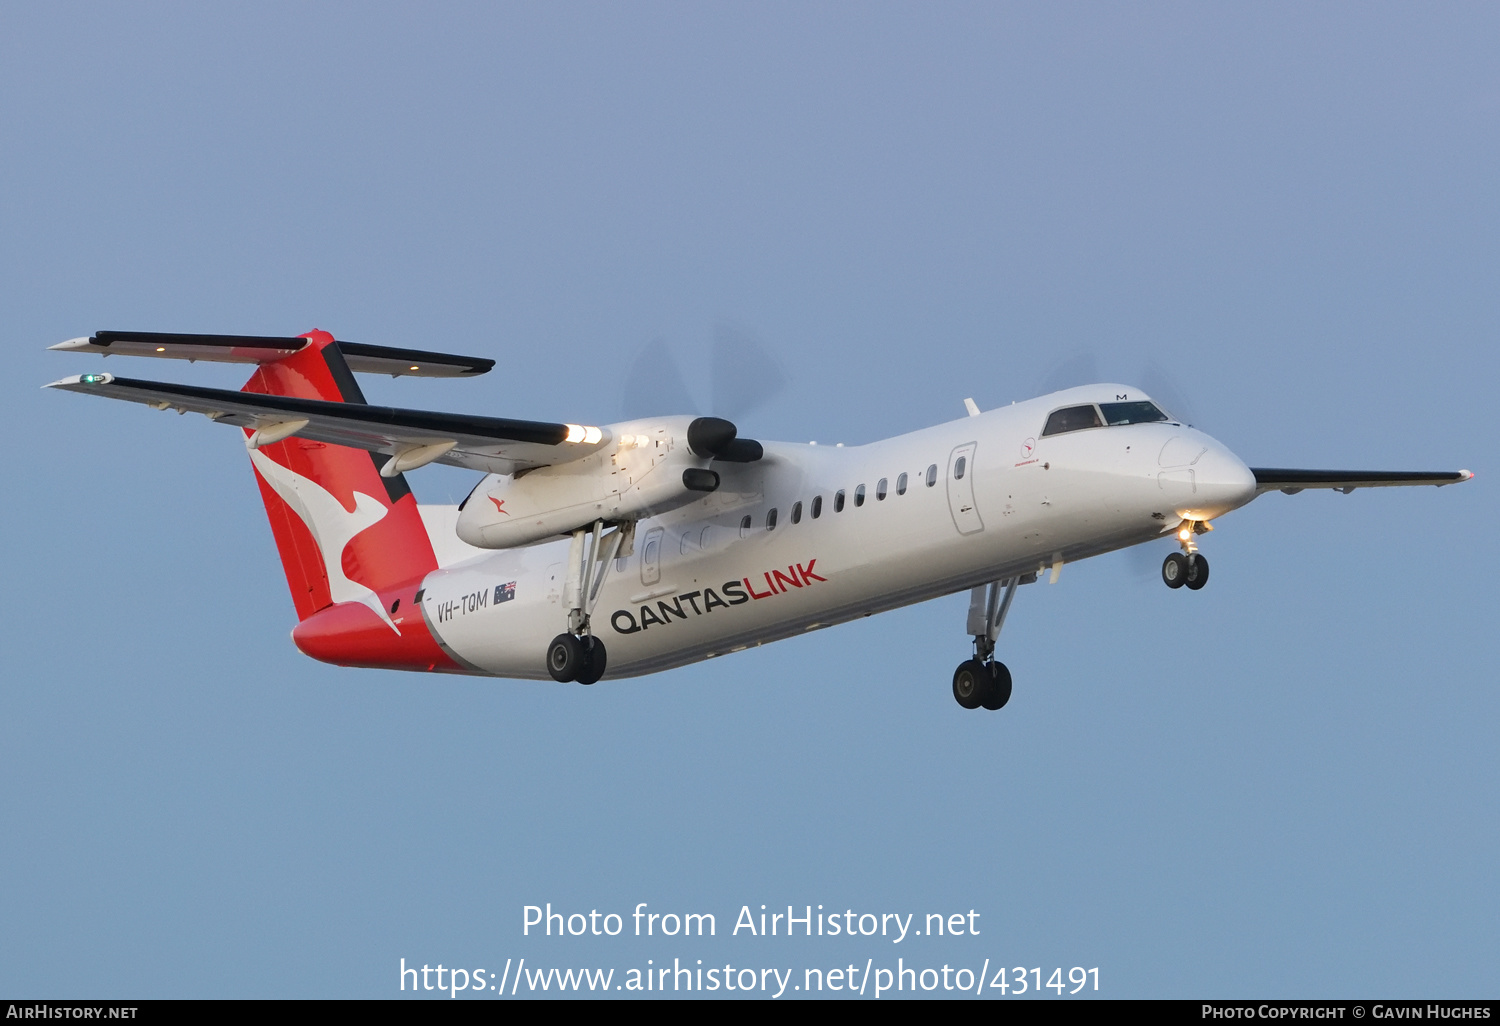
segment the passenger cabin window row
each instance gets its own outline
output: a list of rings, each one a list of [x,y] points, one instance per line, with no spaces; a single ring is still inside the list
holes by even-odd
[[[1079,405],[1056,410],[1048,417],[1042,433],[1044,437],[1075,431],[1106,426],[1120,426],[1133,424],[1167,422],[1170,418],[1158,407],[1150,401],[1136,401]]]
[[[808,511],[811,519],[819,519],[823,512],[823,496],[819,494],[814,496],[808,505]],[[840,488],[833,495],[833,512],[837,515],[845,510],[847,497],[846,490]],[[889,494],[889,478],[880,478],[875,487],[875,498],[877,502],[884,501]],[[853,504],[857,509],[865,504],[867,496],[866,484],[861,483],[854,489]],[[791,524],[799,524],[803,517],[804,504],[800,499],[791,506],[790,519]],[[778,508],[773,507],[766,513],[765,528],[768,532],[776,529],[779,515]],[[739,525],[741,537],[746,537],[754,528],[754,517],[748,514],[743,516]],[[908,473],[902,472],[896,479],[895,495],[906,495],[908,488]],[[925,472],[926,487],[934,487],[937,481],[938,465],[932,463]],[[955,465],[955,478],[962,479],[966,470],[966,459],[961,457]]]

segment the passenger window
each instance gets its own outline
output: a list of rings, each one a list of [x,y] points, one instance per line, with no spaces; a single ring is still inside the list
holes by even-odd
[[[1073,431],[1104,426],[1096,408],[1091,404],[1057,410],[1050,415],[1043,430],[1044,437]]]
[[[898,476],[897,483],[897,495],[903,495],[907,492],[908,475],[904,472]]]
[[[740,533],[742,538],[748,536],[752,526],[752,517],[746,514],[742,519],[740,525]]]
[[[821,495],[816,495],[812,501],[811,510],[811,516],[814,520],[820,517],[822,509],[822,499]]]
[[[876,497],[877,501],[883,501],[887,495],[887,479],[883,478],[878,481],[876,491]]]
[[[707,552],[710,546],[712,527],[707,525],[702,531],[699,542],[700,549]]]
[[[934,464],[928,467],[926,474],[926,485],[931,488],[936,484],[938,466]]]
[[[802,501],[797,501],[791,509],[791,524],[799,524],[802,516]]]
[[[836,492],[834,499],[834,509],[835,513],[839,513],[843,511],[845,504],[845,493],[843,489]]]
[[[964,476],[966,469],[966,457],[961,456],[955,461],[954,468],[954,480],[961,480]]]
[[[767,514],[766,525],[766,530],[773,531],[776,527],[778,516],[778,510],[772,507]]]
[[[859,507],[863,505],[865,500],[866,491],[865,484],[860,484],[855,491],[855,506]]]

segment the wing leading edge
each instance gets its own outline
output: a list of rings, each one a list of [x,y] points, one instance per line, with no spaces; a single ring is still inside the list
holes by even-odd
[[[298,398],[115,377],[109,374],[90,374],[66,378],[46,386],[145,404],[156,409],[200,413],[217,422],[257,431],[265,443],[291,436],[389,454],[396,458],[390,464],[406,471],[431,461],[491,473],[512,474],[520,470],[568,462],[590,455],[610,441],[609,433],[598,427],[485,417]]]
[[[1348,494],[1356,488],[1431,485],[1442,486],[1466,481],[1474,476],[1471,471],[1439,472],[1310,470],[1274,468],[1250,468],[1256,480],[1259,494],[1277,489],[1291,495],[1308,488],[1334,489]]]

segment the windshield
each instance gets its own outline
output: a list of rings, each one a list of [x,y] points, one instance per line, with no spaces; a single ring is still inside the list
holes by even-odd
[[[1111,426],[1145,423],[1163,422],[1169,420],[1168,416],[1152,402],[1145,401],[1100,404],[1106,423]]]
[[[1090,404],[1064,408],[1051,413],[1044,427],[1043,436],[1049,436],[1079,430],[1103,426],[1099,419],[1099,415],[1094,406]]]

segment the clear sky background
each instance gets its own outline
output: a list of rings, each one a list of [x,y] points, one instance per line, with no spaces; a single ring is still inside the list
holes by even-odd
[[[668,961],[799,968],[848,964],[1097,966],[1106,996],[1491,996],[1500,986],[1500,757],[1497,753],[1496,333],[1500,326],[1500,12],[1494,5],[264,4],[47,4],[0,9],[0,316],[7,474],[0,700],[0,993],[26,997],[395,996],[398,961],[500,969],[505,961],[624,968]],[[38,388],[92,369],[236,387],[241,369],[47,354],[45,345],[104,329],[296,334],[318,326],[349,340],[484,355],[498,368],[473,382],[363,381],[372,402],[526,418],[606,423],[631,403],[623,388],[637,354],[660,340],[706,409],[710,342],[720,324],[759,338],[790,383],[741,425],[751,437],[860,444],[1026,397],[1091,363],[1106,380],[1170,382],[1197,423],[1256,466],[1476,470],[1463,487],[1264,496],[1203,540],[1214,578],[1203,593],[1170,592],[1154,577],[1162,552],[1102,556],[1020,592],[1001,644],[1016,690],[1001,714],[963,712],[948,687],[968,647],[959,595],[651,678],[584,687],[337,669],[300,657],[287,638],[295,616],[239,435],[205,422]],[[881,912],[979,911],[980,937],[888,941],[725,937],[742,904]],[[548,902],[567,911],[700,911],[719,917],[713,941],[522,939],[521,906]],[[410,476],[426,501],[461,498],[473,476],[433,467]]]

